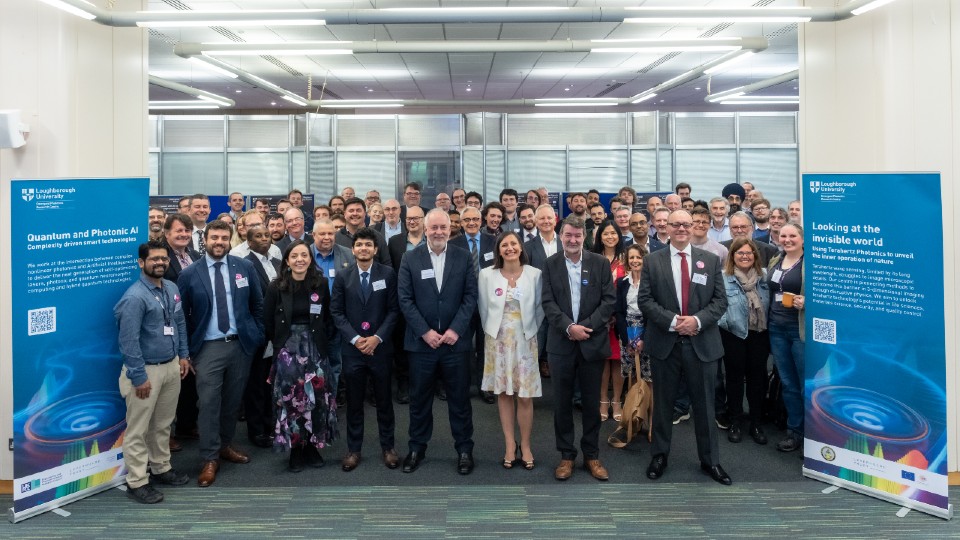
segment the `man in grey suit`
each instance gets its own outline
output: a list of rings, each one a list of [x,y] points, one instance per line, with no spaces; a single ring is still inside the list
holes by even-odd
[[[716,255],[690,245],[691,215],[680,209],[669,215],[670,246],[646,256],[638,294],[639,305],[647,322],[644,342],[652,360],[654,395],[652,460],[647,470],[648,478],[655,480],[661,477],[667,465],[673,427],[672,413],[681,375],[685,375],[692,402],[698,451],[702,471],[718,482],[727,486],[733,483],[719,463],[718,434],[714,423],[714,388],[719,360],[724,353],[717,323],[726,310],[727,302],[721,271],[722,263]]]
[[[556,480],[566,480],[572,476],[577,450],[574,442],[573,397],[575,384],[579,378],[582,399],[582,418],[583,432],[580,444],[586,469],[598,480],[607,480],[610,476],[599,460],[599,431],[601,423],[599,409],[601,377],[606,359],[610,357],[609,321],[614,310],[615,296],[609,262],[605,257],[584,250],[585,226],[582,218],[571,216],[564,220],[560,233],[563,250],[548,258],[542,271],[542,305],[549,327],[547,331],[547,354],[554,385],[554,425],[557,448],[561,455],[561,461],[555,472]]]
[[[406,322],[404,345],[409,357],[410,391],[409,453],[403,461],[403,472],[410,473],[417,469],[424,457],[427,444],[432,436],[433,420],[432,408],[433,392],[437,379],[442,381],[447,391],[449,419],[458,457],[457,471],[463,476],[473,471],[473,426],[469,390],[470,378],[468,354],[471,350],[469,335],[471,319],[476,308],[478,296],[476,271],[466,250],[448,243],[450,223],[449,215],[439,208],[427,213],[425,223],[427,243],[416,247],[403,256],[398,274],[398,295],[401,311]]]

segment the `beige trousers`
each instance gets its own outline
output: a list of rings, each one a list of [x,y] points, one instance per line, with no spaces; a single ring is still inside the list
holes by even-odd
[[[127,427],[124,436],[123,446],[124,460],[128,470],[126,482],[133,489],[149,483],[149,468],[155,474],[161,474],[171,469],[169,443],[171,424],[174,420],[180,389],[180,379],[179,362],[176,358],[167,364],[145,366],[151,389],[150,395],[145,399],[138,398],[134,386],[127,376],[125,366],[121,371],[119,382],[120,393],[125,398],[127,407],[126,418]]]

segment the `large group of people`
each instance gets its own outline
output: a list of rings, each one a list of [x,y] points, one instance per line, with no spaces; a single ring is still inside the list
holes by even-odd
[[[719,460],[719,429],[738,444],[745,430],[756,444],[768,443],[763,427],[770,353],[781,382],[787,432],[776,448],[795,451],[803,442],[803,233],[799,201],[777,209],[749,183],[728,185],[710,201],[692,199],[692,186],[678,183],[674,194],[642,200],[627,186],[604,205],[597,190],[567,195],[568,214],[561,219],[543,187],[522,192],[506,188],[495,202],[459,188],[437,194],[432,208],[421,206],[421,185],[408,182],[400,199],[383,200],[375,189],[361,197],[350,187],[305,214],[303,193],[294,189],[282,200],[255,199],[247,211],[242,193],[228,195],[229,210],[210,220],[210,199],[203,193],[181,198],[175,214],[151,206],[148,217],[149,241],[139,247],[140,276],[115,307],[123,365],[119,387],[127,403],[128,427],[124,442],[129,496],[146,504],[163,500],[155,484],[182,485],[190,479],[171,467],[170,458],[186,438],[198,439],[200,488],[214,484],[222,461],[245,464],[251,457],[233,441],[241,415],[251,444],[285,453],[289,471],[324,465],[322,451],[339,437],[344,419],[347,450],[339,465],[348,473],[361,465],[366,403],[375,406],[381,462],[409,474],[420,468],[432,437],[434,398],[446,401],[458,472],[466,476],[474,470],[473,388],[482,402],[496,404],[503,433],[503,468],[535,468],[533,400],[543,395],[544,379],[551,379],[558,481],[572,477],[579,452],[584,470],[600,481],[610,477],[600,458],[599,434],[604,420],[622,421],[624,389],[639,378],[653,386],[651,459],[645,474],[654,481],[666,473],[673,426],[693,416],[700,469],[721,485],[733,483]],[[396,445],[394,403],[410,405],[407,451],[402,459]],[[575,409],[580,409],[581,438],[575,440]]]

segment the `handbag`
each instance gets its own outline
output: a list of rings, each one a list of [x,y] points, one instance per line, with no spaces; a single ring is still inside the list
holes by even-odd
[[[635,353],[635,366],[634,373],[637,379],[629,388],[624,398],[623,415],[616,430],[609,436],[607,441],[609,445],[615,448],[624,448],[646,427],[648,441],[652,441],[652,424],[653,398],[651,384],[639,377],[640,369],[639,363],[640,353]]]

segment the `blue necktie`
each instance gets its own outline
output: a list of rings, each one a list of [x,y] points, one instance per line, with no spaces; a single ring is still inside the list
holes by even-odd
[[[479,263],[477,247],[477,239],[478,238],[474,237],[470,239],[471,247],[471,257],[473,264],[475,268],[479,269]]]
[[[366,302],[369,298],[370,294],[369,273],[367,272],[361,272],[361,291],[364,302]]]
[[[229,331],[230,327],[226,292],[223,277],[220,270],[224,262],[214,262],[215,277],[214,282],[215,298],[217,306],[217,318],[219,330],[225,334]]]

